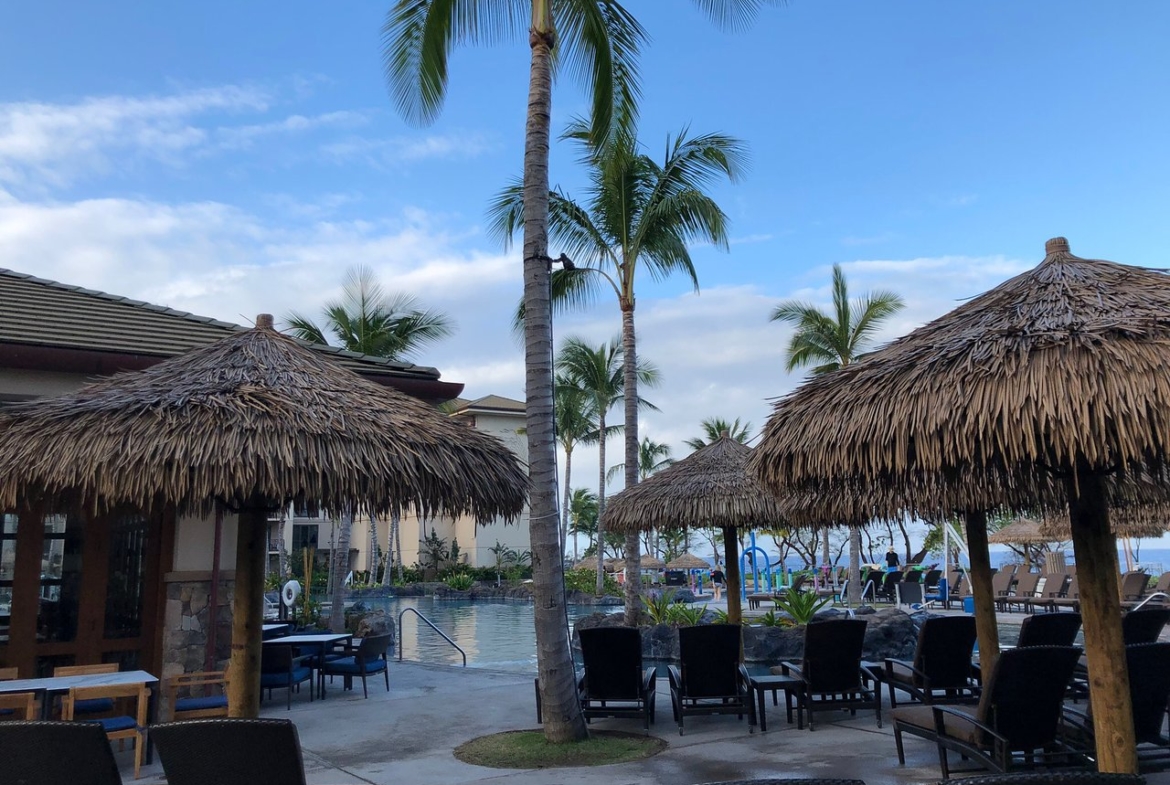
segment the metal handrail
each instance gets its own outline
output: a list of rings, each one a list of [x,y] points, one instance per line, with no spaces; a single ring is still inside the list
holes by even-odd
[[[1163,592],[1155,592],[1144,598],[1130,610],[1137,610],[1142,608],[1149,602],[1155,599],[1166,599],[1169,595]]]
[[[426,624],[457,650],[459,651],[462,656],[464,668],[467,664],[467,656],[465,651],[430,620],[413,607],[406,607],[398,614],[398,633],[399,637],[398,650],[398,659],[401,663],[403,659],[402,630],[402,618],[406,612],[412,612],[422,621]]]

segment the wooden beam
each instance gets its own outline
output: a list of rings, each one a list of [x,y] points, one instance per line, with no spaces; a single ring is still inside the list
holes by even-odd
[[[1091,707],[1095,732],[1097,763],[1099,772],[1138,774],[1135,734],[1130,688],[1121,626],[1116,539],[1109,526],[1108,506],[1101,477],[1079,466],[1075,477],[1066,480],[1089,677]]]
[[[725,550],[725,583],[728,611],[728,624],[742,624],[741,585],[739,563],[739,546],[736,527],[723,527]]]
[[[228,717],[258,718],[260,698],[260,664],[263,617],[264,562],[266,555],[267,510],[261,508],[241,511],[238,517],[237,549],[233,609],[233,627],[228,694]]]
[[[978,511],[965,513],[965,524],[971,567],[969,575],[974,603],[980,666],[982,674],[990,674],[999,655],[999,645],[988,543],[986,511]]]

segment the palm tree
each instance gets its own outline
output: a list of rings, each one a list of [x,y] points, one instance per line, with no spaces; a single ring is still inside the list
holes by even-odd
[[[561,540],[563,545],[562,558],[567,545],[570,528],[570,489],[573,451],[577,444],[590,444],[596,442],[599,434],[596,411],[596,398],[563,375],[557,377],[554,391],[555,423],[557,438],[566,457],[564,474],[565,492]],[[574,539],[574,564],[578,558],[576,537]]]
[[[771,320],[792,323],[796,328],[787,348],[787,371],[812,365],[812,374],[824,374],[846,366],[859,357],[873,338],[881,324],[904,307],[903,299],[895,293],[881,290],[869,293],[857,300],[850,301],[845,277],[839,265],[833,265],[832,310],[827,314],[812,304],[796,301],[786,301],[777,306],[771,316]],[[852,604],[861,600],[860,567],[861,533],[858,527],[850,526],[850,576],[848,598]],[[823,536],[822,553],[824,563],[829,564],[828,530]]]
[[[672,449],[669,445],[653,441],[648,437],[644,437],[639,446],[639,453],[638,466],[639,480],[643,480],[652,474],[673,464]],[[613,481],[616,477],[624,473],[625,463],[618,463],[608,469],[606,476],[607,482]]]
[[[752,424],[748,422],[741,423],[738,417],[731,423],[719,417],[709,417],[700,422],[704,432],[702,436],[694,437],[683,442],[690,448],[697,450],[719,439],[725,431],[732,439],[742,444],[746,444],[752,431]]]
[[[422,310],[412,296],[402,294],[391,296],[386,293],[369,267],[359,266],[347,269],[341,299],[326,303],[324,310],[324,329],[309,319],[294,312],[285,317],[293,335],[302,340],[328,345],[327,331],[341,347],[349,351],[395,360],[401,359],[428,344],[452,334],[452,324],[445,315],[431,310]],[[330,591],[334,607],[341,608],[342,583],[347,572],[353,510],[343,516],[339,530],[337,547],[332,557],[334,581]],[[391,518],[387,536],[387,552],[391,555],[400,518],[396,515]],[[376,518],[370,515],[370,539],[377,545]],[[333,614],[331,624],[337,632],[345,621],[341,614]],[[391,581],[389,557],[382,584],[389,585]],[[399,548],[399,569],[401,578],[402,566]]]
[[[524,263],[525,345],[528,453],[530,480],[530,528],[533,556],[539,682],[545,713],[545,738],[554,743],[585,739],[587,731],[577,698],[569,641],[564,625],[563,565],[554,556],[559,548],[553,416],[553,373],[549,349],[552,343],[548,243],[548,170],[554,49],[563,71],[579,74],[590,96],[593,139],[600,146],[615,127],[631,122],[636,115],[638,49],[645,36],[637,21],[615,0],[396,0],[383,29],[386,73],[400,111],[413,122],[430,123],[439,113],[446,93],[449,56],[456,43],[490,42],[513,35],[527,36],[531,52],[524,153]],[[741,28],[753,19],[762,0],[694,0],[717,24],[728,29]]]
[[[737,180],[747,156],[740,141],[720,133],[691,137],[685,129],[675,137],[669,137],[661,163],[641,151],[631,127],[615,132],[604,146],[595,143],[585,122],[575,120],[563,136],[581,144],[590,179],[584,207],[559,190],[549,194],[550,233],[575,264],[552,273],[553,304],[569,307],[588,305],[602,290],[614,293],[622,316],[622,346],[625,358],[624,382],[631,395],[626,398],[624,419],[626,488],[638,483],[637,360],[634,316],[636,276],[640,268],[655,278],[684,273],[698,290],[698,282],[687,244],[698,239],[727,249],[727,216],[703,189],[719,177]],[[518,229],[525,213],[527,191],[515,183],[502,191],[488,211],[493,228],[506,242]],[[641,612],[640,585],[636,580],[626,582],[626,624],[636,624]],[[627,535],[627,574],[638,575],[639,550],[637,533]]]
[[[566,339],[556,360],[557,369],[569,383],[583,390],[593,398],[593,406],[597,419],[597,441],[599,448],[599,540],[604,540],[604,530],[600,517],[604,512],[606,476],[606,442],[615,429],[606,425],[607,415],[610,409],[625,398],[623,347],[617,339],[595,348],[578,338],[571,337]],[[635,377],[648,386],[657,386],[659,379],[658,370],[647,363],[639,363]],[[604,564],[599,552],[596,590],[599,595],[604,591]],[[655,408],[644,400],[637,400],[634,405]]]
[[[572,492],[567,505],[570,513],[570,531],[574,536],[581,535],[587,536],[591,547],[595,542],[597,531],[598,507],[598,498],[596,493],[586,488],[575,488]]]

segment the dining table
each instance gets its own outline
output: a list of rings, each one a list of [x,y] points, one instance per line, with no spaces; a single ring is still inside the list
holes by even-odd
[[[301,650],[313,647],[316,651],[311,655],[303,655],[301,659],[311,659],[317,663],[322,663],[328,651],[339,644],[352,642],[353,633],[301,633],[261,641],[263,646],[291,646]]]

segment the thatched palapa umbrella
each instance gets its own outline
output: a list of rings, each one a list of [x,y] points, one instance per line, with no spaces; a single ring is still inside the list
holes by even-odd
[[[842,488],[860,491],[875,514],[893,515],[905,512],[942,516],[960,510],[966,515],[983,659],[987,618],[994,627],[986,546],[986,511],[1000,507],[1054,511],[1067,502],[1080,584],[1094,717],[1098,728],[1098,760],[1101,771],[1136,772],[1136,756],[1127,675],[1114,664],[1124,661],[1117,582],[1116,541],[1109,527],[1110,504],[1141,501],[1166,507],[1168,445],[1170,435],[1170,278],[1161,272],[1075,257],[1062,237],[1048,241],[1044,262],[844,369],[811,380],[777,403],[752,464],[769,487],[783,493],[795,488],[823,495]]]
[[[666,568],[672,570],[688,570],[710,569],[711,565],[705,560],[699,557],[689,553],[684,553],[667,563]]]
[[[778,526],[783,520],[777,500],[746,470],[751,448],[736,441],[724,431],[720,438],[609,499],[604,512],[606,530],[621,532],[713,527],[722,529],[724,534],[729,622],[737,624],[741,622],[741,608],[738,545],[735,529]]]
[[[640,560],[639,565],[641,570],[660,570],[665,569],[666,563],[660,558],[653,556],[643,556]]]
[[[239,512],[229,711],[233,717],[258,714],[264,547],[267,513],[297,499],[312,500],[333,513],[363,508],[376,515],[412,508],[421,516],[470,513],[480,520],[521,513],[528,481],[516,457],[497,439],[458,423],[420,401],[364,379],[273,330],[272,316],[260,315],[256,327],[139,372],[116,375],[66,395],[11,407],[0,414],[0,503],[5,508],[86,509],[98,512],[126,503],[148,512],[208,513],[216,503]]]

